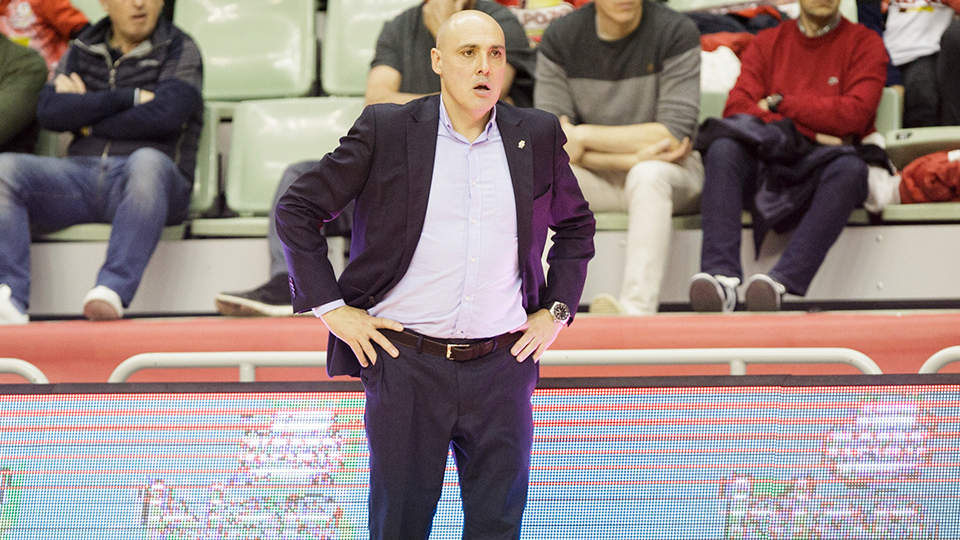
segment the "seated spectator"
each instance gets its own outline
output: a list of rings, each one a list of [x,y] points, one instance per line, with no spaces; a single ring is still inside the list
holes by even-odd
[[[0,33],[0,112],[0,148],[0,152],[16,152],[33,153],[38,133],[36,117],[36,110],[39,93],[47,79],[47,68],[39,54],[32,50],[12,42]]]
[[[88,25],[88,18],[72,5],[69,0],[0,0],[0,33],[4,34],[14,41],[38,51],[46,61],[49,72],[53,74],[61,57],[67,50],[70,40],[76,37],[80,31]]]
[[[375,55],[368,75],[365,97],[367,104],[388,102],[402,104],[413,99],[440,91],[440,79],[431,67],[430,50],[434,47],[436,33],[441,23],[452,14],[464,9],[475,9],[491,15],[501,26],[505,34],[508,64],[505,75],[501,99],[530,104],[532,98],[529,92],[532,83],[534,54],[516,17],[506,8],[490,0],[428,0],[422,4],[412,7],[385,24],[378,39]],[[278,186],[269,215],[268,243],[270,252],[270,280],[251,291],[220,293],[214,301],[220,314],[232,316],[280,316],[293,314],[289,288],[286,262],[276,230],[273,209],[279,199],[296,179],[320,161],[305,161],[290,166],[284,173]],[[336,220],[325,225],[324,233],[330,235],[349,235],[351,218],[349,211],[344,211]],[[526,85],[527,91],[514,91],[516,84]]]
[[[691,278],[690,301],[695,311],[733,311],[737,302],[737,288],[741,281],[741,212],[745,206],[753,211],[756,250],[768,228],[783,231],[796,227],[786,249],[770,273],[751,276],[744,294],[748,311],[778,311],[784,292],[803,296],[828,251],[842,231],[852,211],[866,200],[868,187],[866,158],[875,146],[851,146],[874,131],[874,121],[886,77],[887,57],[880,36],[864,26],[849,22],[838,13],[840,0],[800,0],[800,17],[760,33],[742,56],[742,72],[728,99],[722,120],[708,120],[700,131],[696,147],[704,151],[705,183],[702,200],[703,230],[701,272]],[[885,154],[870,159],[886,163]]]
[[[113,224],[106,257],[93,288],[83,300],[83,315],[92,320],[118,320],[132,299],[164,227],[184,221],[188,212],[203,106],[201,94],[202,67],[199,51],[191,38],[165,20],[158,20],[164,0],[101,0],[108,16],[82,32],[61,60],[56,76],[42,89],[37,113],[41,126],[54,131],[72,131],[75,136],[64,159],[12,153],[0,154],[0,323],[26,324],[29,295],[31,230],[45,232],[91,221]]]
[[[667,261],[673,214],[696,212],[704,176],[700,155],[689,148],[697,127],[700,92],[700,36],[694,23],[685,15],[676,13],[661,3],[641,0],[596,0],[553,22],[545,33],[538,50],[535,105],[560,117],[568,139],[566,148],[581,189],[593,212],[626,211],[629,215],[625,268],[619,298],[604,293],[591,301],[591,313],[638,315],[653,314],[658,310],[660,290]]]
[[[954,19],[960,9],[960,0],[892,0],[888,8],[884,41],[893,65],[899,69],[903,85],[904,99],[903,126],[908,128],[947,125],[960,125],[960,87],[957,82],[960,66],[960,21]]]

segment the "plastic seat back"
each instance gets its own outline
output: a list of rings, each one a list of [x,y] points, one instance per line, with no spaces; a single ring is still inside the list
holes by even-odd
[[[91,24],[94,24],[104,17],[106,14],[99,0],[71,0],[71,4],[85,15]]]
[[[316,17],[314,0],[177,0],[174,15],[175,24],[192,36],[199,46],[204,64],[204,97],[208,100],[238,100],[304,96],[310,92],[316,75]]]
[[[234,115],[225,190],[227,206],[242,215],[267,215],[273,200],[276,188],[286,167],[296,162],[311,159],[318,160],[338,146],[340,138],[346,134],[364,108],[364,100],[358,97],[319,97],[294,99],[249,101],[239,104]]]
[[[321,82],[324,92],[331,95],[363,96],[365,92],[367,74],[374,56],[378,37],[385,22],[393,18],[404,10],[420,2],[420,0],[329,0],[327,8],[326,29],[322,47]]]

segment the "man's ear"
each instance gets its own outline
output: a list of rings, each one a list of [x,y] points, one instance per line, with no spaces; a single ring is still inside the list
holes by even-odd
[[[441,60],[441,54],[438,48],[431,48],[431,66],[433,71],[438,75],[442,75]]]

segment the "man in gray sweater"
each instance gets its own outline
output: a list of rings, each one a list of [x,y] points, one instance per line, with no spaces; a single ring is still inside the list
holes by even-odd
[[[568,138],[566,148],[583,194],[594,212],[625,211],[629,214],[626,262],[619,298],[604,293],[591,301],[590,312],[629,315],[653,314],[658,310],[660,290],[668,254],[672,214],[697,212],[703,183],[703,166],[699,154],[691,151],[691,140],[696,132],[699,107],[700,37],[693,21],[657,2],[642,0],[597,0],[551,23],[539,45],[534,100],[536,107],[557,114]]]

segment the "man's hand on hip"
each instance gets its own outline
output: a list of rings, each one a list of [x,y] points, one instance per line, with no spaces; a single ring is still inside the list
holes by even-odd
[[[400,354],[393,343],[380,333],[379,329],[384,328],[399,332],[403,331],[403,326],[399,323],[392,320],[370,316],[366,311],[349,306],[342,306],[325,313],[320,317],[330,332],[351,347],[359,362],[365,368],[377,362],[376,352],[371,340],[380,345],[387,353],[395,358]]]
[[[534,361],[538,362],[542,355],[555,340],[559,333],[565,325],[554,321],[553,317],[548,310],[542,309],[527,316],[527,322],[511,332],[523,331],[523,335],[511,349],[511,354],[515,356],[518,362],[522,362],[532,354]]]

